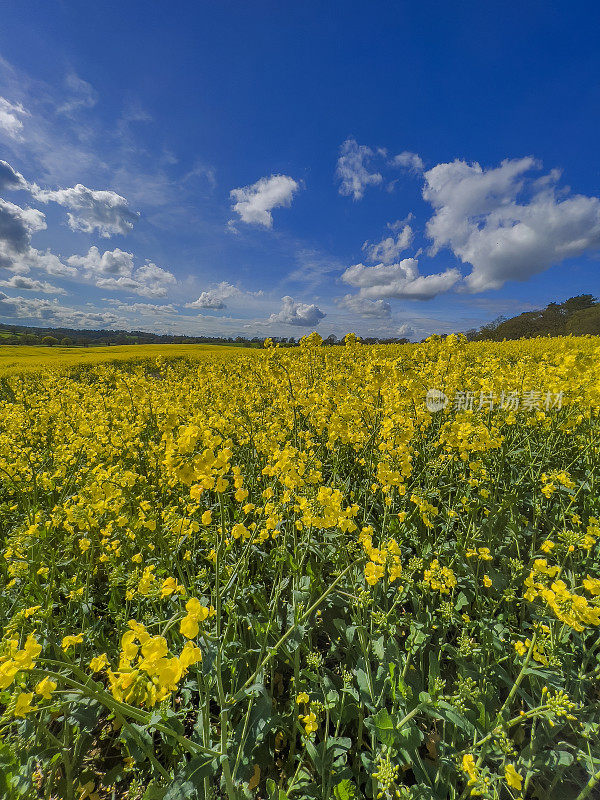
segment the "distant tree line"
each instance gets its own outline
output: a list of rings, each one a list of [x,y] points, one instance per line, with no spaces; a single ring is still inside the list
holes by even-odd
[[[262,347],[264,338],[257,336],[250,338],[240,336],[232,337],[189,336],[151,333],[139,331],[83,330],[64,328],[42,328],[0,323],[0,344],[9,345],[32,345],[81,347],[98,346],[146,344],[205,344],[232,345],[246,347]],[[407,338],[381,338],[371,337],[361,339],[366,344],[408,343]],[[271,336],[273,341],[283,347],[295,347],[299,343],[295,337],[283,337]],[[324,345],[340,345],[344,342],[333,334],[324,339]]]
[[[592,294],[583,294],[559,303],[553,302],[547,305],[545,309],[525,312],[512,318],[501,316],[478,329],[471,329],[465,332],[467,339],[474,341],[501,341],[505,339],[529,338],[543,336],[586,335],[600,335],[600,304]]]

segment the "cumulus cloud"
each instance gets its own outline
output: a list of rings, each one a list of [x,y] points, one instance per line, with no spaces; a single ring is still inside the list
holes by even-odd
[[[360,289],[359,296],[363,298],[377,299],[391,297],[421,300],[430,299],[439,294],[447,291],[455,285],[460,278],[460,272],[455,269],[449,269],[444,272],[426,276],[420,275],[416,258],[407,258],[397,263],[391,264],[380,264],[370,267],[360,264],[354,265],[345,270],[342,276],[342,280],[350,285]]]
[[[41,299],[25,298],[20,296],[10,297],[0,291],[0,317],[12,319],[31,319],[42,322],[46,325],[51,325],[80,328],[89,328],[108,327],[117,323],[118,319],[112,312],[104,312],[82,311],[61,305],[56,301]]]
[[[108,302],[114,307],[118,308],[120,311],[130,313],[138,313],[142,315],[149,315],[154,316],[158,313],[175,314],[179,315],[179,312],[173,304],[160,304],[136,302],[137,303],[126,303],[122,301],[110,299]]]
[[[282,306],[279,312],[272,314],[269,319],[269,323],[282,323],[295,326],[304,327],[314,327],[327,315],[314,304],[307,304],[297,303],[289,296],[282,297]]]
[[[147,297],[165,297],[168,292],[168,286],[177,282],[175,276],[168,271],[160,268],[152,262],[147,262],[134,272],[132,276],[115,277],[99,277],[96,281],[96,287],[111,290],[121,290]]]
[[[30,248],[20,262],[26,268],[21,271],[28,272],[31,267],[45,272],[56,277],[62,277],[73,278],[77,276],[78,272],[75,267],[65,264],[54,254],[47,250],[42,252],[34,248]]]
[[[339,193],[345,196],[352,196],[355,201],[361,199],[367,186],[380,184],[383,179],[381,174],[376,172],[369,172],[367,166],[374,154],[372,149],[366,146],[358,145],[355,139],[348,139],[341,145],[336,171],[336,176],[340,180]]]
[[[223,309],[227,306],[224,301],[230,298],[243,296],[245,293],[235,286],[225,281],[219,283],[216,287],[202,292],[196,301],[186,304],[185,308],[208,309],[214,310]]]
[[[415,329],[406,322],[398,327],[396,332],[398,337],[405,338],[413,338],[416,334]]]
[[[102,253],[93,245],[85,256],[72,255],[68,260],[69,265],[84,269],[87,279],[92,279],[97,287],[110,290],[125,291],[147,297],[163,297],[167,294],[168,286],[176,283],[176,278],[172,273],[159,267],[150,261],[134,270],[133,254],[116,248]]]
[[[84,269],[87,274],[93,277],[104,275],[114,277],[131,276],[134,268],[133,259],[133,254],[116,248],[111,251],[105,251],[102,255],[96,246],[92,246],[86,255],[80,256],[74,255],[68,258],[69,264]]]
[[[362,317],[385,318],[389,318],[391,314],[391,307],[389,302],[383,299],[373,300],[369,299],[358,294],[356,295],[347,294],[342,298],[338,299],[336,303],[340,308],[356,314]]]
[[[413,172],[417,173],[423,171],[423,162],[421,158],[418,154],[407,151],[404,151],[391,159],[391,165],[406,168]]]
[[[46,228],[45,215],[37,209],[29,208],[23,208],[6,200],[0,199],[0,266],[7,269],[16,274],[26,274],[33,268],[38,269],[52,275],[70,277],[76,274],[77,270],[62,263],[60,259],[49,251],[41,252],[31,246],[31,238],[33,234]]]
[[[168,285],[176,283],[176,278],[172,273],[159,267],[154,263],[150,261],[145,261],[147,262],[136,270],[135,275],[136,279],[144,283],[151,284],[155,284]]]
[[[234,202],[232,208],[239,216],[242,221],[249,224],[257,224],[270,229],[273,224],[272,209],[279,207],[290,207],[293,196],[299,189],[299,184],[291,177],[284,175],[272,175],[268,177],[264,177],[251,185],[231,190],[230,197]]]
[[[23,123],[21,118],[29,115],[25,108],[19,103],[14,104],[3,97],[0,97],[0,131],[4,131],[9,137],[17,140],[21,139],[21,132],[23,128]]]
[[[394,262],[398,257],[400,253],[410,247],[414,237],[412,229],[409,224],[405,224],[396,237],[391,236],[383,239],[377,243],[365,242],[362,248],[367,254],[370,261],[375,262],[381,262],[385,264]]]
[[[496,168],[484,169],[477,163],[469,164],[461,160],[438,165],[425,173],[424,199],[431,203],[435,212],[427,224],[427,234],[432,240],[432,255],[447,246],[462,262],[472,265],[471,273],[464,278],[467,289],[474,292],[500,288],[507,280],[523,281],[557,263],[600,248],[600,198],[580,195],[566,196],[555,187],[558,176],[556,170],[535,182],[526,174],[540,165],[532,158],[506,159]]]
[[[13,256],[25,254],[29,248],[32,234],[46,228],[45,215],[37,209],[29,208],[23,208],[6,200],[0,199],[0,252],[4,252],[0,257],[0,266],[12,266],[5,261]]]
[[[13,169],[13,167],[5,161],[0,160],[0,191],[17,190],[23,190],[28,188],[28,183],[20,173]]]
[[[208,309],[218,310],[226,308],[226,305],[221,298],[212,290],[202,292],[196,301],[186,304],[185,308]]]
[[[21,275],[13,275],[10,279],[0,281],[0,287],[21,290],[32,291],[50,294],[66,294],[65,290],[55,286],[45,281],[40,281]]]
[[[72,230],[90,233],[97,231],[102,237],[107,238],[116,234],[126,235],[133,227],[139,215],[131,210],[126,199],[115,192],[107,190],[92,190],[81,184],[70,188],[54,190],[42,190],[37,187],[32,188],[35,198],[41,202],[55,202],[69,209],[68,222]]]

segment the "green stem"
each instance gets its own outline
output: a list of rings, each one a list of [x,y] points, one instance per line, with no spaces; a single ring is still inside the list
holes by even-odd
[[[598,771],[590,778],[588,782],[579,794],[575,800],[585,800],[591,793],[594,789],[600,782],[600,771]]]
[[[286,632],[277,642],[266,656],[262,660],[251,676],[244,684],[241,689],[230,702],[235,702],[240,699],[242,694],[249,686],[253,684],[257,676],[268,662],[273,658],[279,649],[292,634],[298,625],[302,624],[333,590],[352,567],[361,562],[363,557],[346,568],[317,600],[310,607]]]

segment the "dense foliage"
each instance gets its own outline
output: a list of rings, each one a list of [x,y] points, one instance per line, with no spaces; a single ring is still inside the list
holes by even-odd
[[[561,303],[551,302],[544,309],[527,311],[509,319],[502,316],[476,330],[467,331],[467,338],[472,341],[501,341],[505,339],[529,338],[542,336],[589,335],[600,335],[600,305],[591,294],[583,294],[569,299]]]
[[[293,350],[274,347],[199,361],[158,359],[3,377],[0,387],[0,523],[3,542],[0,663],[0,792],[3,797],[71,800],[217,798],[404,798],[438,800],[594,797],[600,782],[600,639],[600,502],[596,483],[600,443],[597,338],[467,344],[462,337],[434,338],[421,345],[366,347],[350,334],[345,347],[324,348],[314,333]],[[450,401],[438,411],[427,409],[427,390],[442,390]]]

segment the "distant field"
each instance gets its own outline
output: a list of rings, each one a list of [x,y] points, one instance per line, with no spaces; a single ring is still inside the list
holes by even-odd
[[[24,346],[0,345],[0,375],[46,367],[59,367],[142,358],[151,358],[181,356],[186,357],[204,356],[208,354],[212,357],[219,358],[234,351],[241,352],[250,349],[224,345],[174,345],[123,345],[99,347]]]

